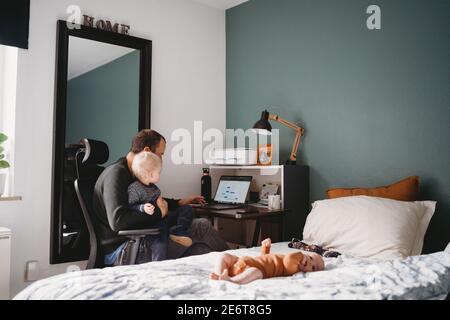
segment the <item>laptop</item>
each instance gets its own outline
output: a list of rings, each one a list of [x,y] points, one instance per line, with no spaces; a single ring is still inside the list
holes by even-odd
[[[252,179],[252,176],[221,176],[213,201],[202,206],[202,208],[217,210],[225,210],[230,209],[241,208],[246,206],[246,200]]]

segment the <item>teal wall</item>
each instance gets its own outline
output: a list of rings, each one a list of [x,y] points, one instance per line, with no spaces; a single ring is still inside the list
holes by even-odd
[[[77,143],[83,136],[106,142],[111,150],[108,164],[114,162],[129,151],[132,139],[138,130],[139,86],[139,51],[134,51],[128,54],[68,81],[67,96],[66,139],[66,143]]]
[[[438,200],[438,207],[426,237],[425,251],[442,250],[450,239],[450,1],[372,0],[347,0],[335,1],[313,0],[252,0],[227,11],[227,128],[250,128],[265,107],[288,120],[299,121],[307,130],[298,153],[300,163],[309,165],[311,169],[311,201],[324,198],[326,189],[331,187],[372,186],[386,185],[410,175],[419,175],[421,179],[421,199]],[[366,8],[374,3],[381,7],[382,29],[371,31],[366,28]],[[274,128],[280,128],[281,150],[280,160],[286,160],[294,137],[293,132],[274,124]]]

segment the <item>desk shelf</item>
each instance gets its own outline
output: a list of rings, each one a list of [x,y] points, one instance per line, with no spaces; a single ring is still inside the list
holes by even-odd
[[[281,208],[290,213],[284,217],[281,235],[279,233],[280,228],[275,228],[276,232],[269,227],[263,227],[261,238],[275,234],[278,241],[289,241],[294,237],[301,238],[306,218],[310,210],[309,189],[309,167],[301,165],[250,166],[222,166],[214,165],[209,167],[212,184],[212,194],[216,191],[221,175],[253,176],[253,180],[249,190],[255,192],[260,191],[264,183],[276,183],[280,185],[279,193],[281,196]],[[224,238],[228,238],[234,240],[230,242],[242,241],[240,243],[247,243],[251,236],[250,230],[254,228],[249,221],[225,221],[225,219],[217,218],[222,220],[218,225],[220,226],[218,230],[223,234]]]

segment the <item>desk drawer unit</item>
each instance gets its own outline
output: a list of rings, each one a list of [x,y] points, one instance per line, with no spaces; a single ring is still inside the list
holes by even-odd
[[[8,229],[0,227],[0,300],[10,299],[10,258],[11,236],[11,231]]]

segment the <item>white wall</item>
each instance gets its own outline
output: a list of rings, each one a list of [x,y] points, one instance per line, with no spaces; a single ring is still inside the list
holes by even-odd
[[[194,120],[204,120],[204,126],[225,129],[225,12],[185,0],[90,0],[31,0],[29,50],[19,50],[16,125],[15,182],[15,194],[24,197],[22,202],[0,202],[0,225],[12,229],[13,235],[12,243],[11,292],[12,297],[29,283],[24,282],[25,263],[30,260],[38,260],[41,270],[41,278],[64,272],[68,265],[49,265],[53,117],[54,97],[56,19],[66,19],[66,6],[77,3],[85,14],[131,25],[130,35],[146,38],[153,41],[152,104],[152,127],[170,139],[171,131],[181,126],[192,129]],[[199,192],[200,167],[183,166],[175,167],[166,156],[161,188],[167,196],[180,196]],[[170,143],[166,154],[170,155]]]

